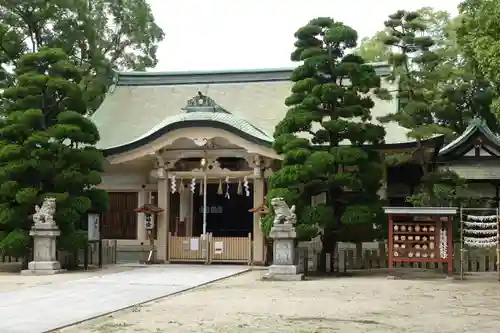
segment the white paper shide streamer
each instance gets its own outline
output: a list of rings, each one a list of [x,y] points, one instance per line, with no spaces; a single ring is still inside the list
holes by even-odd
[[[174,194],[177,190],[176,177],[177,176],[173,175],[169,178],[171,178],[171,193]]]
[[[195,193],[196,189],[196,180],[194,177],[191,181],[190,185],[190,189],[193,194]]]
[[[440,229],[440,258],[442,259],[446,259],[448,255],[448,244],[447,233],[446,229]]]
[[[243,188],[244,186],[245,193],[248,198],[250,196],[250,192],[248,180],[247,176],[245,176],[244,179]]]
[[[498,240],[498,232],[497,228],[498,220],[498,215],[481,216],[467,215],[465,217],[466,221],[463,221],[464,244],[473,247],[480,247],[484,248],[493,247],[497,246]]]
[[[495,222],[496,224],[497,219],[497,215],[481,216],[467,215],[466,217],[468,221],[485,222]]]
[[[226,199],[230,199],[229,186],[230,188],[230,178],[227,176],[226,175],[225,182],[226,186],[225,197]]]

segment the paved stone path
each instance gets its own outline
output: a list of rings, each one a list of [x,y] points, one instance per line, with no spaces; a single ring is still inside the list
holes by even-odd
[[[0,333],[40,333],[49,331],[124,308],[182,291],[242,272],[250,269],[245,266],[164,265],[139,268],[129,271],[72,281],[56,283],[13,291],[0,293]]]

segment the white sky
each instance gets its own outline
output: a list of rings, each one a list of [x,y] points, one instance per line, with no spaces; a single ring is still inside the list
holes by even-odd
[[[289,59],[295,40],[293,36],[296,30],[307,23],[310,19],[321,16],[328,16],[345,23],[358,31],[360,37],[371,36],[375,32],[382,29],[384,20],[398,9],[412,10],[427,6],[456,13],[456,8],[461,0],[349,0],[345,1],[333,0],[253,0],[249,1],[235,0],[148,0],[152,8],[157,24],[162,27],[166,35],[165,40],[161,43],[158,54],[159,63],[155,71],[215,70],[293,67],[294,65]]]

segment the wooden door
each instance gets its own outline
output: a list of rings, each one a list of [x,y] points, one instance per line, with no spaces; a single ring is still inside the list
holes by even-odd
[[[138,192],[108,192],[109,200],[109,210],[103,216],[102,237],[106,239],[137,239],[137,214],[134,210],[137,208],[138,198]]]

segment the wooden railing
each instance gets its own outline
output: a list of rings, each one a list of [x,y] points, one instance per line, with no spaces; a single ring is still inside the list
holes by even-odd
[[[387,268],[387,255],[385,246],[381,246],[377,249],[372,248],[359,251],[352,249],[348,249],[342,250],[345,254],[346,269],[364,269]],[[497,270],[497,257],[495,248],[488,249],[474,248],[465,248],[464,257],[464,272],[491,272]],[[436,269],[440,269],[443,264],[431,263],[397,263],[394,268],[413,268]],[[461,263],[460,248],[460,244],[454,244],[453,271],[459,272]]]
[[[116,240],[102,240],[102,265],[109,265],[116,264],[117,242]],[[83,265],[85,258],[85,250],[81,249],[75,258],[74,254],[59,250],[57,253],[57,260],[64,266],[67,262],[72,262],[76,259],[79,265]],[[97,265],[99,261],[99,249],[97,243],[93,243],[88,245],[87,252],[87,264],[93,266]],[[12,257],[0,255],[0,265],[6,266],[9,265],[21,265],[23,261],[23,257]],[[30,257],[28,261],[33,260]]]
[[[208,250],[208,236],[204,239],[201,237],[196,237],[174,236],[169,232],[168,241],[168,262],[198,262],[209,263],[207,254]]]
[[[21,262],[22,260],[22,258],[20,257],[2,256],[0,254],[0,263],[12,263]]]
[[[169,233],[168,240],[168,262],[200,262],[208,264],[213,263],[243,263],[250,264],[252,261],[252,243],[251,234],[246,237],[215,237],[208,233],[205,238],[201,237],[196,237],[174,236]]]
[[[252,243],[251,234],[249,233],[247,237],[217,237],[209,236],[210,256],[210,262],[219,263],[219,262],[226,263],[243,263],[250,264],[252,261]]]

